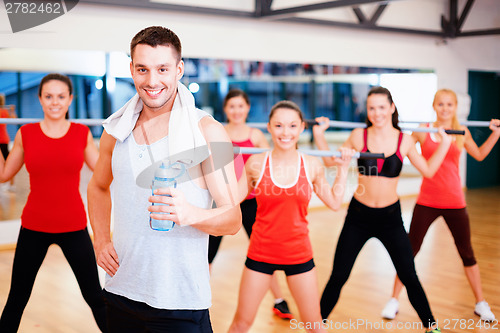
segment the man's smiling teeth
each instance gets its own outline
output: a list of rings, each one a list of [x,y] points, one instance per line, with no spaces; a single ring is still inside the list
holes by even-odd
[[[282,139],[284,138],[281,139],[279,140],[286,143],[291,141],[291,139]]]
[[[159,90],[146,90],[146,92],[150,95],[154,96],[159,94],[160,93],[162,89],[157,89]]]

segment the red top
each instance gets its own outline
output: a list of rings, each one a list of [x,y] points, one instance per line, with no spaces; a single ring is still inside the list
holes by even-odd
[[[235,154],[234,156],[235,172],[238,180],[239,180],[244,170],[245,165],[247,161],[251,155],[249,154]],[[249,147],[251,148],[256,147],[255,146],[250,139],[252,130],[251,128],[250,131],[249,138],[243,141],[232,141],[233,146],[236,147]],[[246,199],[250,199],[255,197],[255,195],[253,191],[246,197]]]
[[[8,144],[10,141],[10,139],[7,132],[6,125],[7,124],[0,124],[0,144]],[[0,118],[10,118],[10,116],[8,110],[4,108],[0,108]]]
[[[417,204],[440,209],[460,209],[466,206],[464,194],[462,188],[459,172],[459,161],[461,152],[455,144],[452,143],[445,158],[435,175],[431,178],[423,178],[419,196],[417,200]],[[423,157],[428,160],[433,155],[440,143],[433,140],[429,132],[428,133],[421,148]]]
[[[63,137],[55,139],[45,135],[42,131],[39,122],[22,126],[21,131],[24,150],[24,159],[30,182],[30,192],[21,217],[23,227],[31,230],[50,233],[58,233],[82,230],[87,226],[87,217],[79,190],[80,180],[80,174],[84,161],[84,151],[86,147],[89,130],[85,125],[71,123],[69,130]]]
[[[296,180],[292,185],[280,186],[275,183],[272,178],[272,159],[269,152],[266,157],[263,173],[255,188],[257,204],[257,216],[253,226],[247,257],[253,260],[273,264],[298,264],[306,262],[312,259],[312,249],[308,234],[308,222],[306,218],[309,203],[312,193],[312,185],[307,176],[302,155],[300,155],[299,162],[300,167]]]

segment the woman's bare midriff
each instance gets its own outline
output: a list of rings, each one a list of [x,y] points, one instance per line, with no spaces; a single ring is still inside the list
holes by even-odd
[[[399,177],[392,178],[377,176],[366,176],[360,175],[358,178],[358,186],[354,194],[355,199],[368,207],[377,208],[381,208],[386,207],[398,201],[397,188]]]

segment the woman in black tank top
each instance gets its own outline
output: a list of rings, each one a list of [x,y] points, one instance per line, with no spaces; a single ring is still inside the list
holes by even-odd
[[[397,185],[404,157],[408,156],[410,160],[424,176],[431,177],[438,169],[448,150],[451,140],[441,128],[440,133],[443,137],[442,144],[428,163],[416,150],[414,143],[408,135],[402,133],[398,125],[398,113],[389,91],[382,87],[376,87],[370,90],[367,99],[367,128],[354,130],[343,146],[364,152],[385,153],[386,159],[368,160],[358,159],[358,187],[349,206],[345,222],[337,243],[332,273],[321,297],[321,311],[323,319],[327,319],[339,299],[341,289],[347,281],[357,256],[366,242],[373,237],[378,238],[389,253],[398,274],[407,288],[409,298],[427,332],[440,332],[430,308],[428,301],[415,270],[411,246],[406,232],[404,228],[397,191]],[[324,134],[329,120],[324,117],[315,119],[322,125],[314,126],[313,131],[316,143],[320,150],[329,150]],[[326,165],[332,165],[331,158],[323,158]]]

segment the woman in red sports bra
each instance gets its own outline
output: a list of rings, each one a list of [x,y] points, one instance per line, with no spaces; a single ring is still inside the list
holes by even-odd
[[[223,102],[223,109],[227,119],[227,123],[225,126],[226,131],[235,147],[246,147],[269,148],[269,144],[261,130],[249,127],[246,122],[250,109],[250,100],[247,94],[243,90],[237,89],[231,89],[227,94]],[[249,238],[250,238],[257,210],[257,202],[252,191],[240,205],[242,216],[242,224]],[[273,277],[270,289],[274,297],[273,313],[284,319],[293,319],[275,275]],[[218,251],[223,236],[209,236],[208,260],[210,267]],[[244,172],[245,164],[250,156],[249,154],[240,154],[235,156],[234,162],[237,179],[240,179],[242,173]]]
[[[455,241],[456,246],[463,263],[465,273],[475,297],[476,303],[474,311],[484,321],[494,321],[495,317],[483,295],[479,268],[472,249],[469,218],[466,208],[466,204],[459,172],[459,159],[463,148],[478,161],[482,161],[490,152],[500,137],[500,120],[492,118],[489,128],[493,131],[486,141],[479,148],[474,141],[468,129],[460,125],[456,115],[457,107],[457,96],[452,90],[442,89],[436,92],[433,103],[433,107],[437,115],[437,119],[432,126],[437,127],[442,126],[446,128],[464,130],[465,136],[457,136],[441,166],[433,177],[423,179],[418,199],[414,210],[409,232],[409,236],[414,256],[418,253],[429,227],[439,216],[443,217],[449,228]],[[428,159],[438,147],[441,140],[439,136],[435,136],[431,134],[414,132],[413,137],[420,143],[424,157]],[[396,275],[392,297],[386,305],[382,312],[383,318],[394,319],[399,309],[398,297],[404,286]]]
[[[398,113],[388,89],[376,86],[369,91],[367,99],[367,129],[354,129],[343,146],[360,151],[368,151],[376,153],[384,153],[386,159],[376,160],[358,160],[358,186],[351,201],[342,231],[337,242],[332,273],[321,297],[321,312],[324,319],[328,317],[338,301],[342,287],[347,281],[357,256],[368,239],[375,237],[379,239],[387,250],[398,273],[407,287],[409,298],[424,326],[431,332],[440,332],[437,325],[415,270],[411,246],[403,224],[401,209],[397,192],[397,185],[404,157],[408,156],[412,164],[426,177],[431,177],[437,171],[447,152],[452,138],[439,129],[443,139],[435,154],[427,160],[417,152],[414,141],[409,135],[401,133],[398,124]],[[321,125],[314,126],[313,130],[316,143],[320,150],[329,150],[324,134],[329,122],[328,118],[322,117],[316,119]],[[335,165],[335,161],[330,158],[324,158],[325,165]]]
[[[330,209],[337,210],[342,201],[350,159],[354,153],[353,149],[342,148],[342,157],[335,160],[339,168],[334,184],[330,186],[326,180],[323,166],[318,158],[302,155],[296,149],[297,142],[305,126],[300,108],[294,103],[289,101],[280,101],[272,107],[269,118],[268,129],[275,147],[270,152],[251,156],[245,166],[246,180],[242,177],[239,183],[241,201],[254,189],[258,205],[256,220],[254,224],[240,287],[238,306],[229,332],[247,332],[254,321],[259,306],[271,282],[272,274],[277,270],[284,270],[289,287],[298,307],[302,323],[310,323],[305,328],[307,332],[326,332],[322,324],[320,312],[316,273],[308,232],[306,215],[309,202],[313,191]]]

